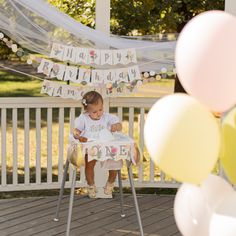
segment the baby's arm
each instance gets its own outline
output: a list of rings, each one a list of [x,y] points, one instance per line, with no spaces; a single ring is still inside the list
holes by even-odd
[[[81,131],[75,128],[74,127],[73,134],[74,138],[79,140],[81,142],[87,142],[87,138],[86,138],[82,136],[79,135],[81,135]]]
[[[75,139],[77,139],[81,142],[87,142],[87,138],[86,138],[82,136],[81,137],[82,132],[85,128],[84,116],[82,115],[81,115],[75,119],[74,123],[74,127],[75,127],[73,131],[73,135]]]

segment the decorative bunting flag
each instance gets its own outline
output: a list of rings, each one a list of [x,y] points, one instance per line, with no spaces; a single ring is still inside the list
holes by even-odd
[[[123,94],[127,94],[136,91],[136,87],[135,86],[127,85],[120,83],[121,84],[114,87],[111,87],[105,89],[99,86],[92,86],[94,87],[86,86],[75,86],[63,84],[57,82],[46,80],[45,79],[42,85],[41,92],[41,93],[56,97],[69,98],[77,100],[80,100],[86,92],[91,91],[96,91],[100,93],[104,97],[114,97]]]
[[[101,65],[107,65],[105,64],[112,65],[113,65],[113,54],[111,50],[101,50]]]
[[[84,93],[85,93],[92,90],[95,91],[99,91],[97,92],[102,93],[102,89],[99,87],[88,87],[78,86],[74,86],[63,84],[60,83],[47,80],[44,80],[42,86],[41,91],[42,92],[40,93],[47,94],[50,96],[56,96],[64,98],[71,98],[77,100],[82,99]]]
[[[69,46],[65,46],[64,51],[63,57],[63,61],[69,61],[73,63],[76,63],[76,59],[77,49],[74,47]]]
[[[130,82],[137,80],[141,80],[141,76],[140,74],[139,67],[137,66],[132,66],[134,67],[129,67],[128,69],[128,73]]]
[[[47,60],[43,58],[40,63],[40,64],[38,68],[38,73],[42,73],[46,75],[47,76],[49,76],[54,64],[52,61],[48,60]]]
[[[120,69],[116,69],[116,80],[118,83],[123,82],[127,83],[129,82],[128,79],[128,69],[126,68],[122,68]]]
[[[88,64],[88,60],[89,50],[85,48],[79,48],[77,49],[76,62],[78,64]]]
[[[68,61],[76,64],[89,65],[93,64],[98,65],[114,65],[121,64],[126,65],[132,63],[137,63],[136,52],[137,51],[133,48],[128,49],[108,50],[92,49],[84,48],[72,47],[74,46],[61,45],[57,43],[53,43],[50,55],[50,58],[52,58],[63,61]]]
[[[78,67],[72,66],[66,66],[66,68],[64,80],[66,81],[70,81],[75,82],[77,81]]]
[[[62,62],[64,53],[65,46],[60,44],[54,43],[53,43],[51,51],[50,58],[54,58],[58,60],[61,60]]]
[[[84,68],[80,68],[75,66],[67,66],[63,64],[55,63],[49,60],[42,59],[40,64],[38,68],[38,73],[42,73],[48,76],[50,75],[50,78],[56,78],[59,80],[70,81],[84,85],[89,84],[97,85],[98,84],[118,83],[122,82],[127,83],[140,80],[141,78],[139,67],[137,66],[115,69],[109,69],[104,70],[98,69],[93,70]]]
[[[50,74],[50,78],[57,78],[59,80],[63,80],[64,75],[66,67],[64,64],[55,63],[52,68],[52,70]]]
[[[102,64],[100,62],[101,54],[100,50],[93,49],[89,49],[88,62],[90,64],[94,64],[98,65]]]
[[[92,74],[91,81],[92,84],[99,84],[104,82],[103,74],[103,70],[92,70]]]
[[[75,82],[79,83],[84,84],[82,85],[88,84],[90,83],[91,71],[92,70],[88,69],[81,68],[79,69],[79,73],[78,80]]]
[[[116,81],[116,71],[114,70],[104,70],[103,72],[104,82],[105,84],[110,83],[112,83]]]

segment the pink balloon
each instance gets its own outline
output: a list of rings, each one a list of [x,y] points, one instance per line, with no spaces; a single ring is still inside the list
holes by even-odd
[[[208,11],[197,16],[188,23],[180,34],[177,44],[175,56],[177,73],[182,84],[186,91],[208,107],[213,111],[217,111],[222,112],[232,107],[236,101],[235,91],[236,87],[236,78],[235,74],[236,66],[236,18],[231,14],[221,11]]]

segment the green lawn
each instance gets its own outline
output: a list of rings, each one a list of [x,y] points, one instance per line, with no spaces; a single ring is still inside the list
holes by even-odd
[[[40,94],[41,87],[42,81],[15,73],[6,71],[0,69],[0,97],[32,97],[45,96],[47,95]],[[155,82],[145,84],[140,87],[138,93],[131,96],[144,97],[157,97],[171,93],[173,89],[174,81],[173,79],[163,79],[163,80]]]
[[[39,80],[29,78],[31,77],[24,76],[14,73],[10,73],[6,71],[0,70],[0,97],[25,97],[42,96],[40,93],[41,86],[41,82],[43,82]]]

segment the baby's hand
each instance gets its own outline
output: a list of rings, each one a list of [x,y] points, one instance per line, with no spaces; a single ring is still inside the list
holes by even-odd
[[[78,138],[80,142],[87,142],[88,139],[85,137],[80,136],[79,138]]]
[[[119,123],[111,125],[111,132],[121,131],[122,127],[123,126]]]
[[[79,139],[81,132],[79,130],[75,128],[73,131],[73,135],[75,139]]]

